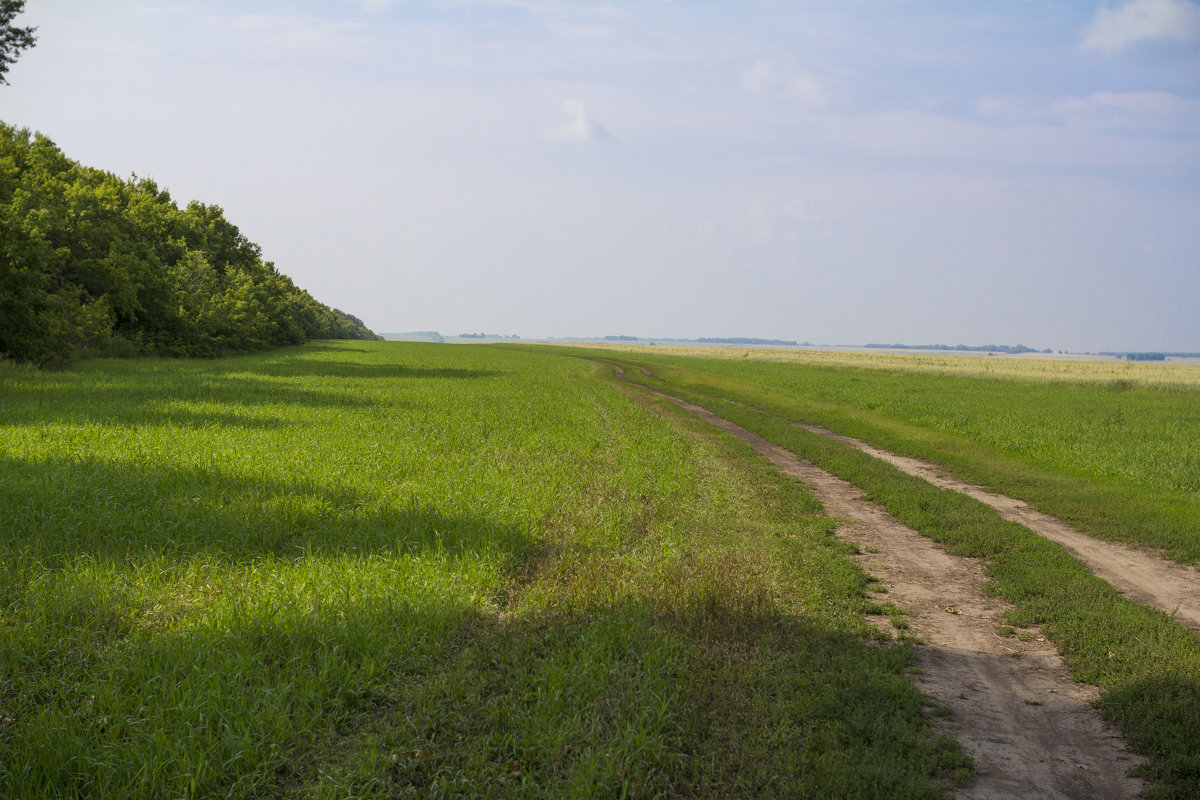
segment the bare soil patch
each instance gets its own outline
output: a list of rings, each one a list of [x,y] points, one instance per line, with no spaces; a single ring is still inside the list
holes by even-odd
[[[846,520],[836,533],[859,548],[862,567],[880,579],[888,590],[887,599],[906,610],[910,630],[919,640],[917,685],[952,713],[935,721],[937,726],[954,734],[974,759],[978,775],[958,796],[978,800],[1009,798],[1130,798],[1140,793],[1143,784],[1125,774],[1137,762],[1114,729],[1103,722],[1090,704],[1099,697],[1096,688],[1074,682],[1052,645],[1031,628],[1018,636],[1000,636],[1006,604],[982,594],[984,579],[980,560],[951,556],[862,497],[861,490],[760,437],[701,408],[656,391],[647,389],[745,442],[787,474],[805,482],[831,515]],[[616,368],[617,378],[625,379],[622,369]]]

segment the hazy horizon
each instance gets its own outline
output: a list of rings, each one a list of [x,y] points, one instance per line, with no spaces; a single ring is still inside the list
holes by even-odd
[[[1127,348],[1098,350],[1072,350],[1050,347],[1036,347],[1024,342],[965,342],[955,341],[933,342],[830,342],[769,339],[751,336],[692,337],[615,334],[544,336],[523,336],[498,332],[464,331],[456,333],[433,330],[411,331],[380,331],[376,334],[389,341],[425,341],[436,335],[441,340],[461,342],[477,339],[492,341],[510,340],[533,343],[546,342],[571,342],[625,344],[679,343],[689,345],[723,347],[794,347],[815,349],[886,350],[963,353],[970,355],[993,354],[1005,355],[1005,351],[1023,349],[1013,355],[1100,355],[1121,357],[1133,354],[1172,354],[1200,361],[1200,350],[1137,351]]]
[[[153,178],[177,200],[216,204],[284,272],[319,300],[357,315],[376,331],[492,331],[534,339],[655,330],[680,338],[737,336],[832,343],[997,344],[1075,351],[1200,351],[1200,4],[1187,0],[1037,4],[828,2],[670,2],[635,4],[498,0],[487,2],[125,2],[115,7],[65,0],[30,3],[15,24],[38,26],[38,45],[21,56],[0,88],[0,120],[46,133],[74,160],[120,174]]]

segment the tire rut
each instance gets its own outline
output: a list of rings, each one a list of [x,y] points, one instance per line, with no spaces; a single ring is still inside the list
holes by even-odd
[[[830,515],[845,520],[835,533],[860,548],[856,560],[887,587],[889,600],[907,611],[908,626],[921,642],[916,649],[920,669],[912,678],[923,691],[952,712],[934,721],[937,728],[954,734],[974,759],[977,777],[956,795],[973,800],[1020,798],[1116,800],[1138,796],[1143,784],[1126,773],[1138,762],[1112,727],[1102,721],[1091,704],[1099,697],[1096,688],[1074,682],[1053,646],[1032,629],[1023,637],[1004,637],[997,634],[1009,605],[983,595],[982,560],[952,556],[863,497],[861,490],[776,445],[698,406],[641,385],[645,391],[671,402],[749,445],[783,472],[806,483]],[[626,380],[623,369],[614,367],[617,379]],[[891,628],[881,617],[877,624]]]
[[[993,508],[1002,518],[1023,525],[1034,532],[1063,546],[1092,572],[1131,600],[1163,611],[1191,630],[1200,632],[1200,571],[1165,558],[1153,552],[1095,538],[1059,519],[1039,511],[1024,501],[990,491],[950,475],[937,465],[920,459],[895,454],[854,438],[808,423],[786,420],[791,424],[822,437],[845,444],[894,466],[909,475],[920,478],[936,486],[965,494]],[[736,404],[763,413],[770,413],[742,403]]]

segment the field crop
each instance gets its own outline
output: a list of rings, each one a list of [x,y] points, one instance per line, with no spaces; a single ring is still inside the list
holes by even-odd
[[[964,478],[1022,499],[1097,536],[1156,548],[1186,563],[1200,562],[1200,366],[1040,361],[947,357],[795,352],[745,351],[682,358],[662,355],[656,348],[621,355],[691,390],[737,400],[793,420],[814,423],[900,453],[938,462]],[[996,375],[977,371],[995,366]]]
[[[865,599],[866,577],[849,563],[814,500],[743,447],[662,404],[616,386],[592,364],[528,350],[388,343],[323,344],[215,361],[90,361],[53,373],[0,366],[0,797],[779,796],[940,797],[945,776],[968,769],[951,740],[930,741],[924,701],[904,675],[912,656],[906,644],[880,645],[861,615],[887,610]]]

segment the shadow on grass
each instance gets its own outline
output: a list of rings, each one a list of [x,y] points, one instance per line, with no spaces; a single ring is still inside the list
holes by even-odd
[[[399,378],[404,379],[433,378],[464,379],[487,377],[498,373],[494,370],[468,367],[423,366],[397,362],[396,356],[385,349],[346,346],[338,343],[310,343],[300,346],[283,348],[256,355],[184,363],[198,371],[221,375],[253,373],[275,377]],[[407,343],[404,348],[414,358],[425,356],[438,346]],[[445,363],[446,357],[442,355],[432,358],[435,363]],[[179,361],[168,369],[177,370]],[[363,354],[340,358],[347,354]]]
[[[391,364],[365,364],[294,357],[275,361],[200,362],[156,364],[143,371],[141,362],[100,373],[71,372],[38,374],[0,384],[0,425],[37,426],[51,421],[135,425],[177,423],[197,428],[215,424],[254,428],[273,427],[288,423],[279,419],[263,419],[275,408],[329,410],[369,408],[377,403],[366,390],[376,381],[382,389],[388,381],[437,379],[478,380],[498,373],[479,369],[423,368]],[[323,381],[305,382],[306,378],[355,380],[353,389]],[[229,410],[216,411],[188,409],[188,404],[227,406]],[[402,401],[393,399],[388,404],[402,407]],[[242,415],[236,409],[246,409],[255,413]]]
[[[1122,726],[1128,739],[1137,749],[1151,757],[1149,762],[1136,770],[1136,774],[1156,784],[1146,796],[1163,800],[1167,798],[1182,800],[1197,796],[1193,793],[1200,784],[1200,674],[1191,679],[1165,675],[1126,683],[1104,693],[1100,707]]]
[[[405,591],[402,581],[387,582],[386,570],[365,560],[348,563],[307,559],[301,576],[281,574],[267,594],[222,584],[222,593],[206,596],[194,586],[162,631],[158,606],[140,609],[119,597],[121,591],[59,580],[55,598],[42,608],[17,610],[20,620],[0,649],[0,708],[6,723],[0,730],[0,797],[278,797],[281,779],[296,768],[295,759],[346,725],[350,714],[385,691],[387,678],[411,672],[429,673],[471,611],[465,599]],[[321,581],[318,587],[302,585],[304,579]],[[363,578],[383,583],[363,588]]]
[[[437,671],[409,675],[391,691],[358,704],[343,727],[287,778],[302,787],[297,795],[396,797],[437,795],[451,787],[457,796],[600,797],[712,796],[717,797],[937,798],[945,795],[936,779],[966,765],[946,744],[929,747],[929,728],[921,716],[923,700],[903,674],[911,655],[907,648],[870,647],[860,638],[818,622],[712,604],[665,610],[656,599],[641,597],[562,612],[548,611],[504,619],[475,619],[469,636],[444,657]]]
[[[0,457],[0,548],[45,563],[58,563],[79,555],[119,557],[164,555],[183,558],[203,552],[232,561],[274,555],[425,551],[432,548],[451,554],[504,550],[516,555],[533,546],[532,534],[481,516],[448,517],[423,508],[400,508],[349,487],[241,476],[214,469],[153,466],[142,463],[114,463],[90,458],[26,460]]]
[[[501,562],[514,577],[537,548],[531,533],[488,518],[384,507],[352,489],[246,478],[208,469],[169,469],[65,459],[49,461],[0,460],[0,550],[21,576],[46,575],[81,556],[115,565],[116,585],[59,580],[41,590],[41,607],[17,609],[34,595],[27,584],[2,588],[0,609],[18,619],[0,656],[0,713],[17,721],[0,729],[0,796],[431,796],[782,796],[935,798],[943,792],[930,778],[962,766],[948,747],[930,750],[921,697],[903,675],[912,658],[907,648],[874,646],[820,618],[784,615],[754,592],[725,593],[709,570],[691,566],[626,589],[621,573],[580,576],[581,592],[618,599],[564,603],[549,598],[541,608],[496,613],[448,569],[430,579],[395,553],[462,555],[465,570],[478,557]],[[162,623],[124,582],[125,565],[162,558],[182,566],[192,557],[247,564],[265,555],[286,557],[264,595],[228,582],[211,597],[198,585],[156,591],[179,606]],[[321,586],[307,586],[310,565],[320,573]]]
[[[938,778],[963,765],[945,745],[929,748],[929,726],[921,719],[923,700],[904,676],[908,648],[877,647],[820,623],[713,604],[665,610],[651,597],[520,615],[489,615],[418,593],[282,607],[282,611],[155,637],[81,660],[44,683],[59,695],[44,714],[1,732],[0,787],[47,797],[83,786],[95,796],[148,797],[181,794],[192,780],[200,796],[491,796],[495,797],[654,796],[889,798],[944,798]],[[12,716],[31,715],[30,698],[9,694],[6,703],[26,701]],[[143,782],[146,764],[156,767],[151,782]]]
[[[463,368],[417,367],[390,363],[376,364],[337,360],[296,358],[255,364],[254,373],[280,377],[329,377],[359,379],[383,378],[388,379],[470,379],[488,377],[499,373],[493,370]]]

